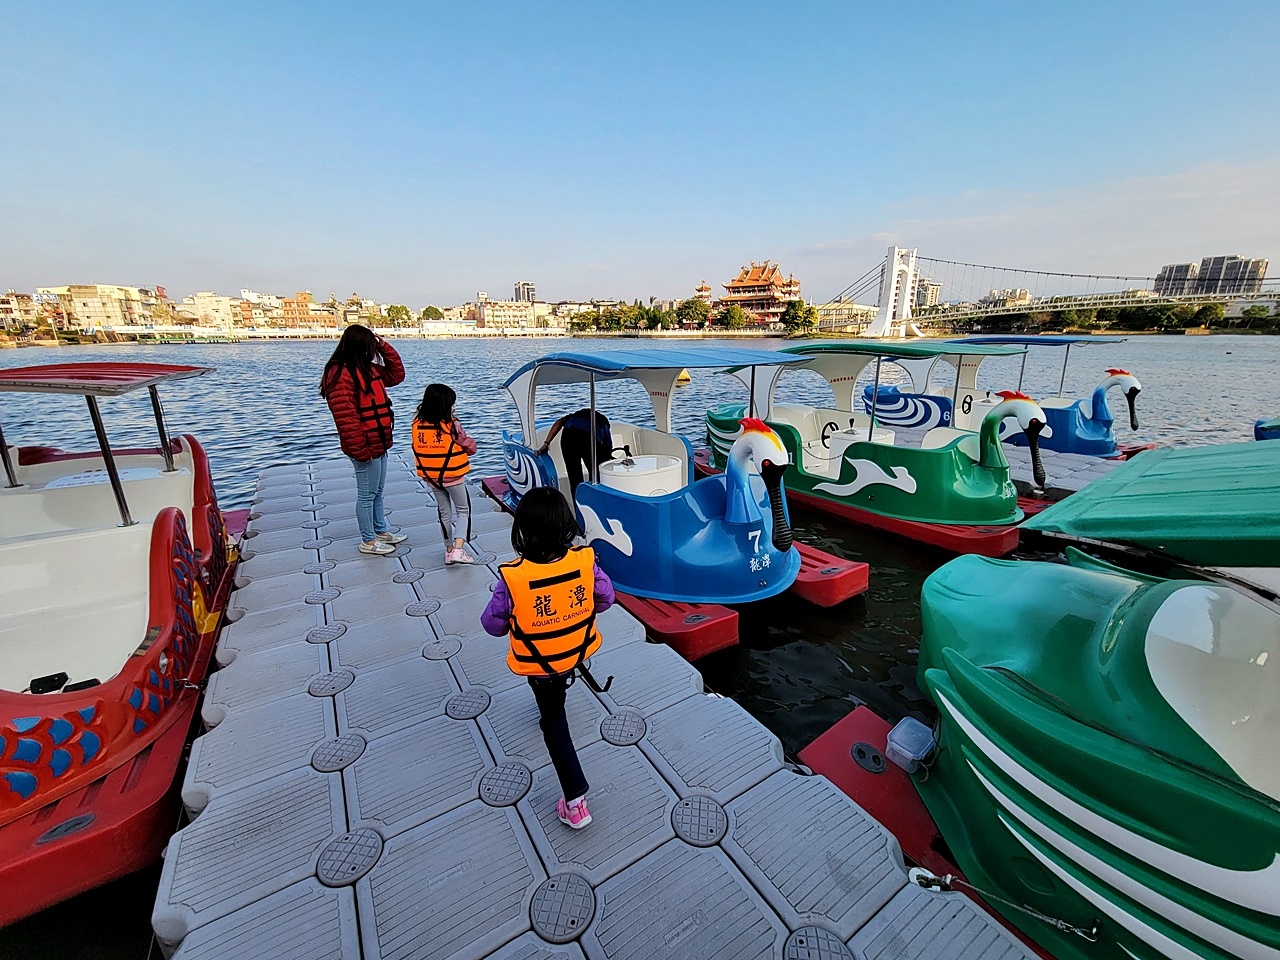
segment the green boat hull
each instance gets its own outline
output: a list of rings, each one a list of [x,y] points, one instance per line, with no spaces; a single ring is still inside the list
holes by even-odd
[[[960,557],[935,572],[923,587],[920,685],[939,708],[938,753],[914,780],[965,876],[1011,921],[1060,960],[1280,957],[1280,778],[1276,761],[1280,731],[1280,613],[1245,595],[1205,581],[1149,579],[1068,550],[1066,565]],[[1097,943],[1001,902],[1022,906],[1081,930],[1096,929]]]
[[[804,439],[793,424],[772,418],[766,422],[780,436],[792,459],[783,479],[788,490],[893,518],[915,522],[955,525],[1011,525],[1024,519],[1017,503],[1017,491],[1009,475],[1009,466],[999,443],[992,441],[988,467],[980,464],[961,448],[961,439],[931,450],[859,441],[847,446],[837,472],[822,476],[805,469],[806,455]],[[744,404],[724,404],[709,410],[706,418],[713,465],[722,469],[733,437],[740,431],[739,422],[747,413]]]

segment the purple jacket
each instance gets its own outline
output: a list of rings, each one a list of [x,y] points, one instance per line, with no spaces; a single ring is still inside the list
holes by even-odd
[[[486,632],[493,636],[504,636],[509,633],[511,616],[513,611],[511,598],[504,580],[500,577],[494,587],[491,598],[481,616],[481,625]],[[603,612],[615,603],[615,595],[612,583],[608,577],[599,567],[597,562],[594,566],[594,610],[597,615]]]

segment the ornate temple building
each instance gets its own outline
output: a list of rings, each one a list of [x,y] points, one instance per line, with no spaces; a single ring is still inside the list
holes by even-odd
[[[783,278],[778,264],[767,260],[762,263],[751,262],[749,267],[742,267],[737,277],[724,285],[726,293],[720,297],[717,306],[722,309],[736,303],[759,323],[768,323],[778,321],[785,309],[788,302],[801,299],[800,282],[792,273]]]

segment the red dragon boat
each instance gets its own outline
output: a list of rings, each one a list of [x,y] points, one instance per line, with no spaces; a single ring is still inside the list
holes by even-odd
[[[212,368],[142,363],[72,363],[0,370],[0,393],[44,393],[85,397],[100,450],[74,453],[43,446],[9,448],[0,427],[3,484],[0,488],[0,891],[0,927],[156,861],[176,825],[178,774],[230,586],[236,553],[228,524],[242,531],[245,516],[224,516],[217,502],[206,454],[193,436],[169,437],[156,385],[208,374]],[[111,450],[98,400],[147,389],[160,439],[155,448]]]

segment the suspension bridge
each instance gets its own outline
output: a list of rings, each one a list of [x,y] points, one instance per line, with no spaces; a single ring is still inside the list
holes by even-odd
[[[1280,282],[1251,278],[1171,278],[1060,272],[985,265],[917,256],[918,251],[894,246],[881,261],[820,307],[820,330],[853,332],[872,337],[922,335],[925,328],[1002,315],[1078,311],[1137,306],[1200,305],[1247,300],[1280,300]],[[876,306],[863,305],[874,293]]]

